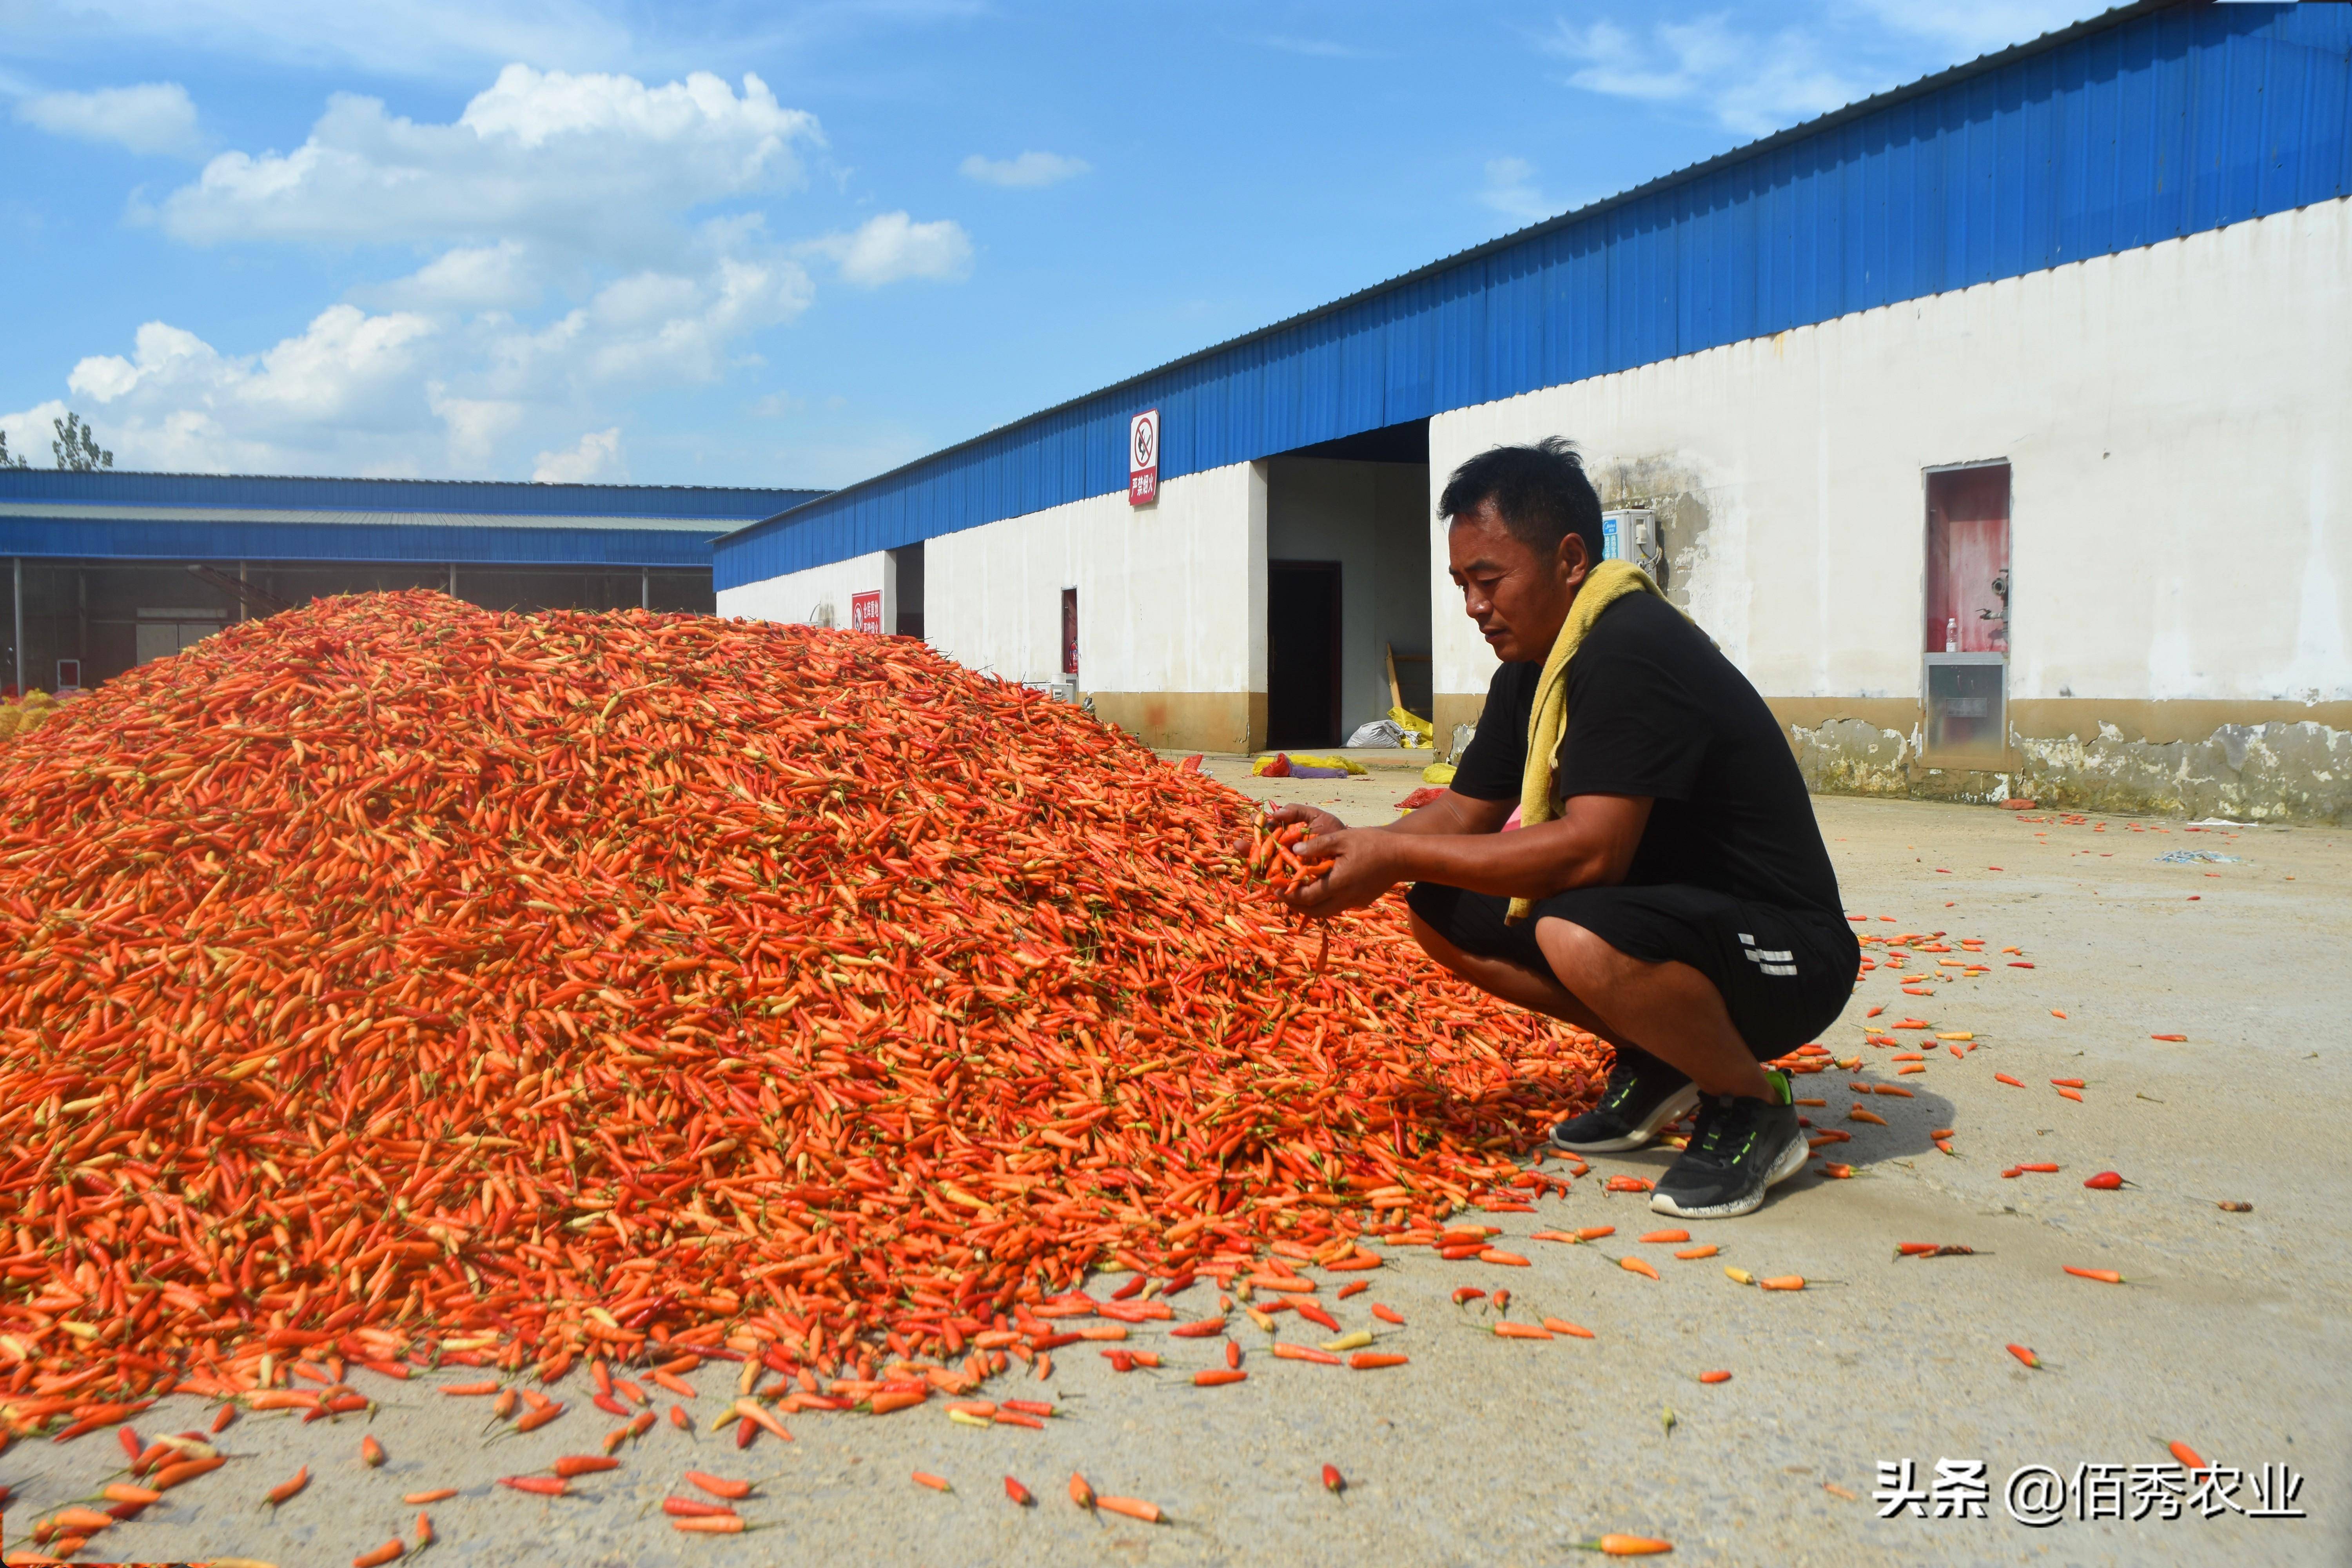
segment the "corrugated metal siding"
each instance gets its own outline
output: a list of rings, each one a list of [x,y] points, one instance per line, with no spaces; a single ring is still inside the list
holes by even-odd
[[[554,485],[512,482],[170,474],[105,470],[88,473],[39,468],[0,469],[0,501],[38,501],[89,505],[182,506],[537,516],[585,516],[706,519],[723,525],[771,516],[826,494],[822,489],[610,485]]]
[[[712,565],[712,536],[699,531],[603,527],[578,529],[533,525],[504,527],[492,523],[450,525],[170,522],[0,517],[0,557],[233,562],[456,563],[461,564],[572,564],[623,567],[693,568]]]
[[[1318,311],[1128,382],[798,508],[719,542],[715,572],[721,589],[1124,488],[1127,419],[1148,406],[1162,409],[1161,477],[1165,479],[2087,258],[2352,195],[2352,7],[2183,5],[2138,7],[1902,89]]]
[[[222,507],[197,505],[140,506],[119,504],[91,506],[58,502],[25,502],[0,499],[0,521],[19,518],[65,523],[266,524],[269,525],[474,527],[487,523],[513,528],[665,531],[713,538],[730,527],[728,520],[709,518],[666,518],[641,514],[615,517],[562,514],[338,510],[289,507]]]

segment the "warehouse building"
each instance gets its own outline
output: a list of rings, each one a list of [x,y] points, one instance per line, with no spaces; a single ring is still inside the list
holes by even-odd
[[[495,609],[642,607],[711,612],[713,540],[730,530],[822,495],[818,490],[214,476],[0,468],[0,557],[9,561],[12,605],[0,680],[17,689],[82,688],[191,643],[230,622],[334,594],[428,586]]]
[[[2352,7],[2173,3],[2135,5],[1874,99],[810,501],[720,541],[715,577],[720,613],[917,633],[964,663],[1073,693],[1154,745],[1222,751],[1328,744],[1389,707],[1390,679],[1446,734],[1476,717],[1494,666],[1447,577],[1433,496],[1453,465],[1492,445],[1561,434],[1579,443],[1602,483],[1617,553],[1643,561],[1770,700],[1817,788],[2336,819],[2352,809]]]

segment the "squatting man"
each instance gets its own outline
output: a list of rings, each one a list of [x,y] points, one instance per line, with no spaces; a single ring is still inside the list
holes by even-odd
[[[1592,1032],[1614,1047],[1617,1061],[1596,1107],[1551,1129],[1553,1145],[1578,1153],[1633,1150],[1697,1106],[1695,1132],[1654,1194],[1655,1211],[1687,1219],[1727,1218],[1752,1212],[1809,1154],[1785,1075],[1760,1065],[1812,1038],[1839,1015],[1859,973],[1859,943],[1843,916],[1835,876],[1797,767],[1775,719],[1750,683],[1636,566],[1603,559],[1601,507],[1574,449],[1558,438],[1482,453],[1453,473],[1438,505],[1465,608],[1499,659],[1477,730],[1444,795],[1388,826],[1350,829],[1328,813],[1291,805],[1271,817],[1310,826],[1298,856],[1328,867],[1290,897],[1302,913],[1323,917],[1368,904],[1406,881],[1412,933],[1435,962],[1492,995]]]

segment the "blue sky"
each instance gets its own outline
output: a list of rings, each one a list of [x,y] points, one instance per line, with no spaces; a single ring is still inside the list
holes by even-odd
[[[1769,0],[1738,7],[1631,0],[1542,5],[1263,0],[1254,5],[599,4],[593,0],[418,0],[386,5],[302,0],[0,0],[0,285],[14,302],[0,364],[0,431],[45,464],[55,415],[79,410],[127,468],[831,487],[846,482],[1853,100],[2104,9],[2095,0]]]

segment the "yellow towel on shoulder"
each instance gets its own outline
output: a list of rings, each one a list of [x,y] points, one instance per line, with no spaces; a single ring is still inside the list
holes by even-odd
[[[1642,592],[1662,598],[1665,595],[1643,569],[1622,561],[1603,561],[1591,567],[1544,663],[1530,713],[1527,756],[1523,773],[1520,809],[1521,826],[1531,826],[1554,819],[1551,799],[1556,753],[1567,724],[1567,673],[1570,661],[1602,612],[1621,598]],[[1532,900],[1512,899],[1506,921],[1515,923],[1526,920],[1532,911]]]

